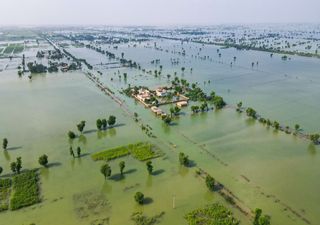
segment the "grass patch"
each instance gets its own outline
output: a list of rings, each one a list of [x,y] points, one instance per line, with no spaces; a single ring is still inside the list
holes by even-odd
[[[186,219],[189,225],[199,225],[203,224],[210,225],[237,225],[241,222],[240,221],[233,217],[233,216],[232,212],[222,205],[218,203],[217,203],[210,205],[205,208],[201,209],[197,209],[185,215],[185,219]]]
[[[11,179],[7,178],[8,179],[1,179],[0,182],[0,212],[3,211],[7,210],[9,207],[9,201],[11,189],[11,183],[12,185]]]
[[[160,156],[160,153],[158,153],[154,150],[156,150],[156,147],[153,145],[147,142],[145,143],[141,142],[133,145],[129,145],[129,148],[131,153],[133,157],[141,161],[143,161],[158,157]]]
[[[147,142],[138,142],[140,143],[130,144],[125,146],[121,146],[103,151],[92,154],[91,156],[94,161],[103,160],[107,160],[107,161],[126,156],[131,154],[133,157],[141,161],[143,161],[161,156],[160,152],[156,150],[156,146],[153,145]]]
[[[11,210],[15,210],[19,209],[23,207],[29,206],[40,202],[40,194],[38,184],[38,175],[36,171],[34,170],[30,170],[32,171],[27,171],[20,174],[14,176],[13,179],[13,195],[10,202],[10,208]]]
[[[91,156],[94,161],[103,160],[107,160],[107,161],[121,157],[125,156],[130,154],[129,150],[127,146],[122,146],[118,147],[115,148],[111,149],[110,149],[103,151],[92,154]]]

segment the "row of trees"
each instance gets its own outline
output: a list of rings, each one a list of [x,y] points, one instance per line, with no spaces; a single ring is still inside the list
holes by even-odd
[[[78,146],[76,149],[77,157],[80,158],[81,156],[81,148]],[[72,146],[70,146],[69,151],[70,155],[74,158],[75,158],[75,154],[73,150]]]
[[[110,115],[108,120],[106,119],[97,119],[96,124],[98,130],[103,130],[107,129],[108,124],[109,126],[113,126],[116,122],[116,117],[112,115]]]
[[[108,125],[111,126],[115,125],[116,121],[116,117],[112,115],[110,115],[108,119],[97,119],[96,124],[98,130],[103,130],[107,129]],[[86,121],[82,121],[76,125],[79,132],[82,134],[86,125]],[[69,139],[73,139],[77,137],[77,136],[73,131],[69,131],[68,134]]]
[[[103,175],[105,178],[106,180],[106,178],[111,176],[112,171],[110,165],[107,163],[106,163],[102,165],[100,169],[100,171]],[[120,175],[123,176],[123,174],[125,167],[125,163],[126,162],[122,161],[119,163]]]
[[[253,108],[249,107],[246,109],[246,113],[248,117],[250,117],[254,119],[258,119],[259,121],[260,122],[267,125],[267,126],[271,126],[274,127],[275,130],[279,130],[281,127],[279,122],[277,121],[272,121],[259,116],[256,111]],[[311,141],[315,144],[319,144],[320,142],[320,134],[316,133],[317,134],[309,134],[308,136]],[[299,124],[295,124],[294,129],[294,133],[292,133],[296,135],[299,131],[300,129],[300,125]],[[242,108],[242,102],[239,102],[237,105],[237,109],[235,109],[239,112],[241,112]],[[284,130],[287,134],[291,133],[290,128],[289,126],[286,126]]]
[[[22,159],[21,157],[17,157],[15,162],[11,162],[10,164],[10,168],[13,173],[20,174],[22,167]],[[42,166],[47,167],[48,163],[48,156],[46,154],[39,156],[38,163]],[[3,170],[3,169],[0,165],[0,175],[2,174]]]

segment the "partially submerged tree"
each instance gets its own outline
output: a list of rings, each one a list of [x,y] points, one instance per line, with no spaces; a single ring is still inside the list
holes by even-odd
[[[109,126],[113,126],[116,122],[116,117],[112,115],[110,117],[109,115],[108,124]]]
[[[22,161],[21,157],[17,157],[16,162],[16,170],[18,174],[19,174],[22,168]]]
[[[312,134],[310,135],[310,139],[314,144],[318,144],[319,142],[320,135],[318,134]]]
[[[16,162],[11,162],[10,167],[12,172],[14,173],[18,172],[16,170]]]
[[[71,156],[73,156],[74,159],[75,156],[74,152],[71,146],[70,147],[69,151]]]
[[[253,225],[270,225],[270,220],[271,220],[270,216],[266,215],[262,215],[262,210],[258,208],[255,211],[255,215],[253,223]]]
[[[250,108],[247,108],[246,112],[247,116],[254,118],[256,118],[256,112],[253,108],[249,107]]]
[[[162,118],[165,123],[169,125],[171,123],[172,119],[169,115],[167,115]]]
[[[6,150],[8,145],[8,141],[7,138],[4,138],[3,141],[3,145],[2,145],[4,150]]]
[[[136,193],[134,197],[135,201],[139,204],[143,204],[144,198],[144,194],[140,192],[136,192]]]
[[[106,119],[102,119],[101,122],[101,128],[105,130],[107,129],[107,127],[108,123]]]
[[[40,156],[38,161],[40,165],[46,167],[48,163],[48,157],[45,153],[44,155]]]
[[[74,132],[70,131],[69,130],[68,135],[69,139],[73,139],[77,137],[76,136]]]
[[[179,155],[179,161],[181,165],[188,166],[189,164],[189,160],[187,155],[186,155],[182,152],[180,152]]]
[[[77,127],[80,133],[82,133],[84,129],[86,121],[85,123],[85,121],[81,121],[78,125],[77,123]]]
[[[221,96],[215,96],[213,100],[213,103],[216,109],[220,109],[224,107],[225,105],[226,104]]]
[[[101,130],[102,126],[102,122],[101,119],[97,119],[96,124],[98,130]]]
[[[213,191],[214,190],[215,180],[214,178],[209,175],[207,175],[205,180],[206,184],[206,186],[207,186],[209,190]]]
[[[78,145],[77,149],[77,153],[79,159],[81,155],[81,149]]]
[[[100,172],[104,175],[105,179],[106,179],[106,178],[111,176],[111,168],[106,162],[105,164],[101,166]]]
[[[147,161],[146,164],[148,173],[151,174],[152,174],[153,168],[152,161]]]
[[[126,162],[122,161],[119,163],[120,171],[121,175],[123,175],[123,171],[125,167],[125,163]]]

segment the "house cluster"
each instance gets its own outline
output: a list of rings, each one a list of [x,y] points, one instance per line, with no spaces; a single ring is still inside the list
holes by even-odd
[[[138,93],[135,97],[140,101],[145,102],[146,100],[150,100],[151,96],[151,94],[149,90],[147,89],[142,88],[138,90]]]
[[[188,105],[188,98],[182,95],[176,95],[169,99],[171,100],[165,99],[163,98],[169,96],[170,96],[170,91],[171,90],[166,87],[158,87],[158,88],[153,91],[154,90],[149,90],[146,88],[141,88],[135,92],[137,93],[132,95],[134,97],[143,104],[147,107],[151,109],[151,111],[157,115],[162,117],[168,115],[158,107],[159,105],[170,104],[175,104],[180,108],[184,107]]]

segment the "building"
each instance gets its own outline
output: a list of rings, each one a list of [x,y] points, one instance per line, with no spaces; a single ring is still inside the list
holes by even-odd
[[[145,100],[150,100],[150,96],[151,98],[149,90],[145,89],[139,89],[138,94],[136,96],[137,99],[143,102],[147,101]]]
[[[181,108],[182,107],[184,107],[188,105],[188,102],[186,101],[179,101],[181,102],[177,102],[176,105]]]
[[[164,112],[159,108],[155,106],[152,106],[151,109],[151,111],[155,113],[157,116],[164,116],[167,114]]]
[[[159,97],[163,97],[168,96],[168,94],[167,90],[161,87],[159,88],[157,88],[156,91],[156,95]]]

